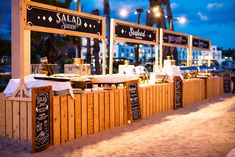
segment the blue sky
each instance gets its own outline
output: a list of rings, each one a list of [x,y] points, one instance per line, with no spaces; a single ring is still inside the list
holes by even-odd
[[[183,25],[174,20],[175,31],[189,34],[209,39],[212,41],[212,45],[217,45],[225,49],[230,48],[235,48],[235,40],[232,38],[235,37],[235,0],[178,0],[170,0],[173,14],[173,16],[185,16],[187,19],[187,23]],[[142,8],[146,11],[149,7],[148,0],[109,0],[111,9],[111,17],[127,21],[137,23],[137,15],[134,14],[134,10],[137,8]],[[82,11],[88,13],[95,9],[100,9],[101,15],[103,15],[103,0],[81,0],[82,6]],[[8,0],[8,5],[7,10],[3,19],[2,25],[0,28],[0,36],[9,36],[10,12],[10,0]],[[119,11],[123,8],[129,11],[128,17],[124,18],[119,16]],[[145,22],[145,18],[146,14],[142,13],[141,22],[144,26]],[[2,11],[4,1],[0,1],[0,14]],[[74,9],[73,5],[71,8]],[[1,13],[0,16],[1,19]]]

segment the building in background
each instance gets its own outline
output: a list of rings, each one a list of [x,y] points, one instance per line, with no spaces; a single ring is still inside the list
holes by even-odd
[[[133,63],[135,58],[134,54],[135,54],[136,45],[129,45],[125,43],[118,43],[114,45],[114,52],[113,57],[116,59],[123,58],[121,59],[126,59]],[[155,55],[154,48],[153,46],[145,45],[140,45],[139,58],[141,64],[145,64],[147,62],[151,62],[153,63],[155,59]],[[193,53],[193,65],[207,65],[208,58],[209,54],[209,51],[193,50],[192,55]],[[219,47],[215,46],[211,46],[211,58],[212,62],[218,62],[220,65],[223,61],[222,56],[222,51],[217,48]],[[177,48],[178,57],[178,61],[179,65],[186,65],[187,61],[187,53],[186,48]],[[87,50],[86,45],[86,38],[83,38],[82,54],[82,58],[85,58]],[[100,63],[101,63],[102,57],[102,52],[100,49],[99,55],[100,59]],[[91,40],[91,53],[93,52],[92,48],[93,44],[93,40]],[[100,47],[102,47],[102,44],[100,44]]]
[[[193,53],[193,65],[207,65],[207,63],[209,55],[209,51],[193,50],[192,55]],[[212,62],[216,64],[217,61],[220,65],[221,64],[223,60],[222,59],[222,51],[217,49],[219,48],[216,46],[211,46],[211,58]],[[186,65],[187,59],[187,53],[186,48],[177,48],[178,56],[178,60],[180,64],[185,65]]]

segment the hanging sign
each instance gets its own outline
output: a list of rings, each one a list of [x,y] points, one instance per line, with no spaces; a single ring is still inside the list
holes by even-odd
[[[50,86],[47,86],[43,87],[38,87],[32,88],[32,152],[37,152],[45,149],[50,145],[52,144],[52,121],[51,123],[52,117],[52,94],[51,96],[52,91],[52,87]]]
[[[189,39],[188,35],[183,34],[174,32],[172,31],[167,30],[163,30],[163,46],[181,47],[188,47],[188,39]]]
[[[208,40],[196,37],[193,37],[192,42],[192,44],[193,48],[198,49],[206,50],[210,50],[210,41]]]
[[[103,21],[104,19],[101,17],[73,11],[66,9],[50,6],[38,3],[33,2],[29,2],[29,4],[27,4],[26,11],[26,28],[32,30],[46,32],[51,33],[66,34],[78,36],[78,35],[74,33],[85,33],[89,35],[83,35],[86,36],[90,36],[98,38],[98,37],[101,38],[105,36],[103,32],[102,33]],[[79,36],[83,36],[82,34]],[[70,32],[65,32],[68,31]]]
[[[131,23],[118,20],[114,20],[114,40],[125,41],[134,43],[138,43],[156,45],[157,43],[157,29],[151,28],[153,27],[143,26],[136,24]]]

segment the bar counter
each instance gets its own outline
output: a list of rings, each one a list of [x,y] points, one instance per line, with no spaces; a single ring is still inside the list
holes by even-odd
[[[119,127],[128,124],[128,119],[127,92],[125,88],[117,89],[91,92],[86,92],[79,94],[75,94],[75,100],[69,95],[57,96],[53,96],[52,114],[52,138],[53,144],[59,144],[79,138],[79,137],[97,133],[110,128]],[[17,101],[12,101],[5,99],[4,95],[0,93],[0,136],[3,136],[20,140],[26,140],[31,141],[32,137],[32,106],[31,102]],[[139,86],[138,93],[141,115],[142,119],[147,118],[156,114],[173,110],[175,101],[174,95],[174,83],[162,83],[151,85],[145,84]],[[209,98],[217,97],[223,94],[223,77],[212,77],[207,79],[195,79],[183,80],[183,89],[182,93],[183,97],[183,106],[192,105]]]

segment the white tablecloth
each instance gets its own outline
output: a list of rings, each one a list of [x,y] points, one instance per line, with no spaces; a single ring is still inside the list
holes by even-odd
[[[37,74],[33,75],[29,75],[24,77],[26,87],[29,92],[30,96],[32,93],[32,87],[48,86],[50,85],[52,86],[52,90],[55,91],[69,90],[70,95],[74,98],[74,93],[73,95],[72,87],[70,81],[66,82],[60,82],[44,80],[38,80],[34,79],[34,76],[41,77],[46,77],[46,75],[40,74]],[[3,93],[4,93],[6,97],[8,97],[12,96],[19,86],[20,84],[20,79],[10,79],[10,80],[6,88]]]
[[[167,66],[162,69],[162,74],[168,75],[168,81],[169,83],[174,82],[174,76],[179,76],[183,81],[183,77],[182,74],[180,72],[179,68],[176,66]]]

